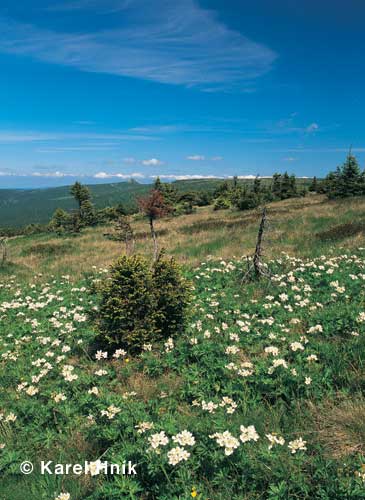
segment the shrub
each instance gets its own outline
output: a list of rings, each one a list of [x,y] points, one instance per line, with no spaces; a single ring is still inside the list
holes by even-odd
[[[172,259],[167,259],[161,254],[155,263],[153,269],[153,284],[156,296],[156,327],[160,337],[164,339],[177,334],[181,333],[185,325],[186,311],[190,296],[189,285],[182,275],[181,270],[177,263]]]
[[[213,209],[216,211],[216,210],[229,209],[230,207],[230,202],[225,197],[221,196],[220,195],[215,201]]]
[[[189,300],[189,287],[177,264],[173,261],[160,256],[151,269],[147,260],[141,256],[122,257],[112,266],[110,279],[101,288],[101,302],[98,315],[99,329],[100,333],[99,340],[105,344],[132,349],[139,349],[145,343],[158,341],[180,333],[184,327],[187,307]]]
[[[261,197],[252,192],[248,193],[242,193],[242,196],[237,199],[235,203],[235,206],[240,210],[246,210],[253,209],[259,206],[261,201]]]
[[[123,256],[112,266],[110,279],[102,286],[102,297],[99,312],[99,326],[102,340],[106,343],[120,345],[124,344],[141,346],[149,337],[155,329],[154,323],[155,301],[153,294],[152,273],[146,260],[139,256]]]

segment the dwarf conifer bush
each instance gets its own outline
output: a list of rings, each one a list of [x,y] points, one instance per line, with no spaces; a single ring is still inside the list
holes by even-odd
[[[151,268],[147,259],[138,256],[123,256],[112,266],[110,278],[101,288],[101,301],[98,316],[100,334],[98,339],[105,344],[125,347],[138,350],[143,344],[161,340],[177,334],[183,330],[189,299],[189,285],[182,275],[180,268],[173,259],[170,260],[161,255]]]
[[[156,315],[155,322],[157,331],[159,337],[164,339],[175,335],[182,332],[185,324],[187,306],[190,298],[190,288],[186,280],[182,275],[180,267],[173,259],[168,259],[161,255],[153,266],[153,284],[155,292],[156,304]]]

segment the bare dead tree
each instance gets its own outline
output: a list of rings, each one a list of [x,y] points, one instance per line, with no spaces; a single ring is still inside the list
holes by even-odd
[[[249,257],[247,257],[247,261],[248,269],[244,276],[242,281],[245,281],[253,272],[256,279],[260,279],[262,276],[269,277],[270,275],[266,267],[262,261],[263,251],[263,242],[264,234],[267,222],[267,209],[268,208],[264,207],[262,212],[261,219],[258,231],[255,250],[254,254],[250,263]]]
[[[143,198],[138,199],[138,205],[140,210],[147,218],[149,222],[151,235],[153,242],[154,249],[153,256],[153,261],[156,261],[158,257],[158,248],[157,237],[154,225],[154,221],[167,215],[171,212],[172,207],[168,204],[166,202],[161,192],[155,189],[153,189],[150,194]]]
[[[7,239],[6,237],[2,237],[1,239],[0,237],[0,245],[1,257],[0,262],[2,266],[4,265],[7,259]]]
[[[253,264],[256,277],[259,278],[262,273],[262,269],[261,271],[262,265],[261,261],[262,253],[262,241],[265,228],[266,218],[266,211],[268,210],[264,206],[258,232],[256,246],[254,255],[253,260]]]
[[[126,254],[128,256],[133,254],[135,246],[135,239],[133,230],[130,221],[129,217],[122,215],[117,220],[115,224],[115,228],[117,235],[116,240],[125,242]]]

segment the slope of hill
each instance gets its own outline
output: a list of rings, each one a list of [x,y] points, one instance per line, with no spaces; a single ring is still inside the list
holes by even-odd
[[[102,236],[111,228],[88,229],[77,237],[55,237],[49,234],[17,237],[9,241],[9,262],[0,273],[0,385],[2,391],[0,413],[0,498],[15,500],[61,499],[106,500],[126,498],[137,500],[208,499],[217,500],[364,499],[365,406],[364,395],[365,338],[364,285],[365,275],[364,198],[330,202],[319,196],[270,204],[264,255],[273,279],[247,283],[241,280],[248,267],[240,255],[253,251],[260,212],[213,211],[209,206],[192,215],[158,222],[160,244],[186,264],[185,273],[194,284],[194,297],[186,329],[173,339],[148,344],[142,353],[108,347],[96,352],[97,325],[92,318],[101,301],[91,284],[106,280],[109,265],[122,251],[121,245]],[[55,464],[83,464],[91,461],[94,472],[98,467],[98,459],[122,466],[123,462],[136,464],[136,475],[47,475],[40,473],[40,460],[46,461],[54,472]],[[148,254],[151,248],[147,222],[134,220],[138,251]],[[21,475],[18,468],[25,458],[35,465],[33,474]]]
[[[285,251],[292,255],[309,256],[330,252],[339,245],[349,249],[364,244],[365,227],[363,221],[365,217],[365,198],[358,198],[334,201],[327,200],[325,196],[312,195],[306,197],[268,204],[268,225],[264,246],[266,258],[274,257]],[[242,212],[231,210],[214,211],[212,206],[199,208],[194,214],[158,220],[156,224],[159,245],[185,265],[197,264],[210,256],[225,258],[250,254],[255,247],[258,226],[261,214],[259,209]],[[64,236],[60,237],[50,234],[43,234],[17,237],[9,240],[8,253],[15,271],[29,275],[37,270],[46,274],[70,274],[79,276],[88,271],[92,265],[99,267],[108,267],[124,250],[124,244],[104,237],[108,233],[113,233],[113,227],[99,226],[94,228],[84,230],[79,236]],[[149,256],[152,250],[148,222],[136,215],[131,223],[136,237],[136,251]]]
[[[0,227],[21,227],[33,223],[39,223],[43,224],[48,222],[56,208],[68,210],[76,208],[76,204],[70,193],[70,186],[35,189],[0,189]],[[98,209],[123,203],[127,207],[136,207],[136,197],[142,196],[151,188],[151,184],[141,184],[133,180],[126,182],[87,185],[91,190],[93,202]],[[173,185],[182,193],[190,191],[203,192],[211,192],[224,181],[220,179],[195,179],[174,181]],[[297,180],[298,186],[308,185],[309,180],[303,178]],[[238,181],[240,182],[251,183],[252,179]],[[270,182],[264,178],[263,183]]]
[[[41,189],[17,190],[0,190],[0,227],[23,226],[32,223],[47,223],[51,217],[55,209],[59,207],[68,210],[76,208],[76,203],[71,195],[69,186]],[[132,182],[120,182],[122,183],[104,184],[88,186],[91,190],[94,204],[97,208],[101,208],[121,202],[127,205],[132,205],[136,196],[144,194],[149,188],[149,186]]]

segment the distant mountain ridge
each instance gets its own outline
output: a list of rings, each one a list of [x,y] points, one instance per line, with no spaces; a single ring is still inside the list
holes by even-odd
[[[77,208],[76,203],[70,193],[70,185],[69,186],[55,187],[31,189],[0,189],[0,227],[19,227],[34,223],[39,223],[43,224],[48,222],[56,208],[68,210]],[[100,209],[109,206],[113,206],[122,203],[128,207],[136,205],[136,197],[142,196],[151,189],[151,184],[140,184],[135,181],[126,181],[117,183],[88,185],[92,195],[92,200],[96,207]],[[212,190],[222,181],[218,179],[196,179],[198,180],[177,181],[173,183],[182,192],[193,190],[199,191],[206,190]]]

